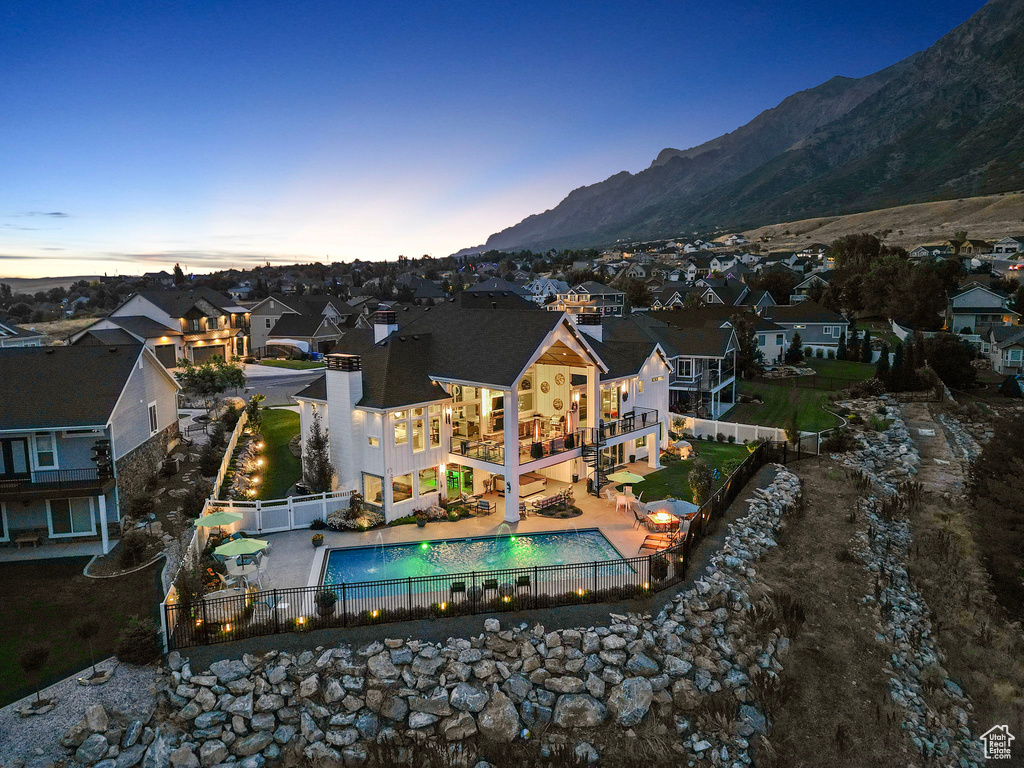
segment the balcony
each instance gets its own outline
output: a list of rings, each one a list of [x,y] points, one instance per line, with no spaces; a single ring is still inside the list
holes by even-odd
[[[61,493],[76,491],[101,492],[113,483],[113,478],[107,474],[101,475],[96,466],[91,468],[35,471],[21,475],[0,475],[0,498],[8,498],[29,495],[56,496]]]
[[[657,409],[635,408],[623,414],[620,418],[610,421],[603,421],[599,427],[601,442],[653,426],[658,423],[658,413]]]
[[[735,373],[734,367],[730,365],[720,372],[715,368],[697,372],[689,375],[682,375],[674,372],[670,377],[670,386],[682,387],[688,389],[698,389],[702,391],[709,391],[732,378]]]

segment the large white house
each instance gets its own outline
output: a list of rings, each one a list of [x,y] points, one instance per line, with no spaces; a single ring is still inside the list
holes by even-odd
[[[579,482],[578,493],[597,492],[610,468],[645,458],[655,468],[668,437],[669,378],[672,372],[663,348],[656,340],[604,340],[601,315],[546,312],[519,301],[472,301],[472,296],[435,306],[399,330],[393,312],[385,310],[375,314],[375,344],[327,356],[326,375],[297,395],[304,441],[316,412],[328,431],[337,488],[358,490],[391,521],[438,503],[439,498],[463,493],[504,497],[505,520],[519,521],[519,499],[544,496]],[[337,349],[346,350],[344,338]]]

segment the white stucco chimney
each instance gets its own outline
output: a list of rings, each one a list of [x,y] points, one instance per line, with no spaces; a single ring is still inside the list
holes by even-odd
[[[579,313],[575,316],[577,326],[581,332],[600,342],[603,341],[603,336],[602,315],[595,313]]]
[[[397,319],[395,311],[387,307],[383,307],[375,312],[373,320],[374,334],[374,342],[375,344],[380,342],[398,329]]]
[[[336,469],[338,489],[361,489],[360,456],[362,444],[365,439],[362,418],[355,408],[363,396],[361,356],[349,354],[326,354],[326,383],[328,407],[328,423],[331,458]]]

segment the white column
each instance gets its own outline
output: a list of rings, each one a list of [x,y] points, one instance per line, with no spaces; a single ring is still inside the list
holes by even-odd
[[[507,523],[515,523],[519,521],[519,448],[518,425],[518,410],[516,406],[516,399],[517,386],[510,391],[503,392],[505,405],[504,420],[504,449],[505,509],[504,518]]]
[[[99,521],[102,544],[102,548],[103,554],[107,554],[110,548],[109,543],[109,538],[107,524],[106,500],[105,495],[101,493],[98,497]]]
[[[652,469],[660,469],[660,443],[657,432],[648,435],[647,439],[648,455],[648,466]]]

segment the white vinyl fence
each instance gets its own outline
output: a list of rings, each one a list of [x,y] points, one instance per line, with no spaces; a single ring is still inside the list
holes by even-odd
[[[772,427],[705,419],[693,417],[673,415],[672,420],[674,430],[678,422],[682,422],[682,431],[687,434],[691,434],[697,437],[717,439],[718,434],[724,434],[726,438],[733,437],[736,443],[753,442],[760,439],[765,439],[777,442],[783,442],[787,440],[784,429]]]
[[[314,520],[326,520],[330,513],[347,508],[352,490],[339,491],[269,500],[207,500],[204,515],[219,511],[227,511],[242,514],[244,518],[230,527],[231,532],[240,531],[251,534],[261,534],[308,528]]]
[[[240,414],[239,418],[227,442],[226,448],[215,480],[211,494],[211,498],[219,497],[223,482],[239,440],[244,430],[248,420],[248,413],[243,410]]]

